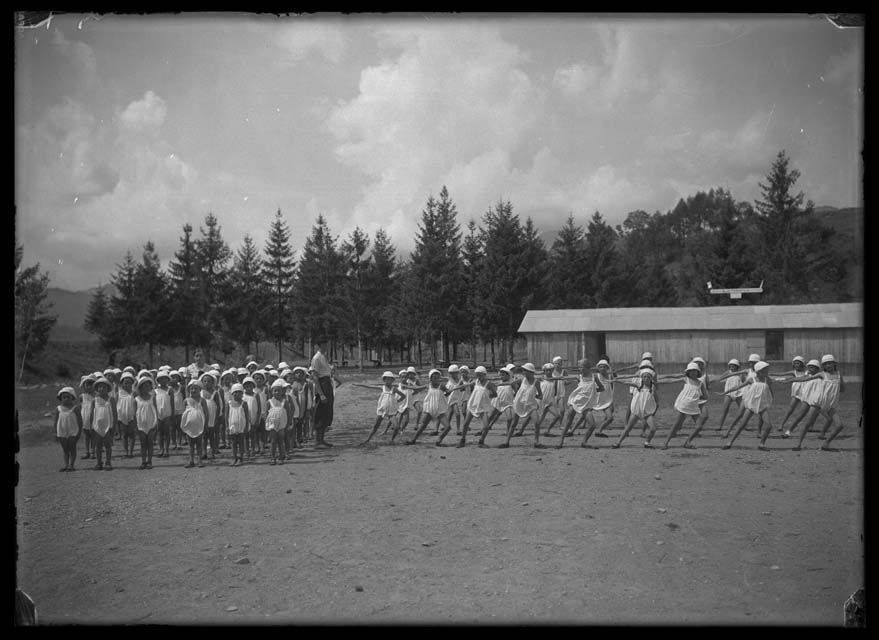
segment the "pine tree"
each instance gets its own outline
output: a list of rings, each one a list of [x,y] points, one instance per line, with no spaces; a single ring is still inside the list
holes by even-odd
[[[363,337],[364,327],[370,324],[373,309],[369,303],[371,297],[368,288],[368,274],[372,259],[366,254],[369,249],[370,241],[367,234],[357,226],[346,241],[342,243],[341,253],[345,269],[345,277],[343,291],[346,299],[347,319],[358,348],[358,368],[361,372],[363,368]]]
[[[336,245],[336,238],[332,235],[324,217],[319,214],[310,236],[306,239],[296,279],[297,317],[303,332],[311,340],[318,338],[328,340],[329,355],[334,356],[341,326],[340,318],[345,314],[345,301],[342,289],[345,275],[343,261]]]
[[[209,338],[200,314],[205,305],[201,299],[196,248],[192,237],[193,227],[188,222],[182,226],[184,234],[180,239],[181,245],[169,265],[170,293],[170,335],[173,343],[184,346],[186,362],[190,362],[190,346],[206,345]]]
[[[205,216],[205,227],[200,227],[201,238],[195,241],[198,270],[198,279],[201,293],[200,300],[203,306],[200,310],[206,332],[211,336],[211,345],[222,330],[222,307],[225,302],[222,298],[225,280],[228,276],[226,265],[233,254],[223,239],[217,219],[211,212]]]
[[[600,213],[596,211],[593,215],[587,227],[585,258],[590,281],[588,291],[590,306],[600,308],[618,306],[618,302],[621,297],[620,279],[617,274],[620,266],[619,259],[619,254],[616,248],[617,236],[614,230],[603,219]]]
[[[262,278],[269,292],[265,307],[266,331],[275,341],[279,363],[283,358],[283,342],[289,338],[292,327],[292,296],[296,273],[296,264],[290,241],[290,232],[279,208],[271,225],[264,252],[266,256],[263,262]]]
[[[57,321],[57,317],[49,314],[52,304],[46,301],[48,293],[49,277],[47,273],[41,273],[39,264],[22,269],[23,247],[16,243],[14,256],[15,272],[14,299],[15,343],[17,358],[20,363],[18,380],[21,381],[26,362],[44,349],[48,341],[50,331]]]
[[[450,361],[452,342],[461,333],[457,326],[463,316],[464,289],[461,277],[461,234],[456,218],[457,212],[445,186],[441,189],[439,202],[430,195],[417,231],[412,259],[413,278],[421,284],[420,293],[421,304],[416,321],[427,330],[429,338],[432,342],[439,338],[442,342],[443,360]]]
[[[256,246],[249,234],[245,234],[241,245],[233,260],[233,265],[227,280],[225,299],[225,325],[228,329],[228,337],[248,351],[251,343],[258,343],[262,333],[262,308],[265,304],[267,291],[262,275],[263,265]]]
[[[572,213],[558,234],[549,254],[547,286],[548,294],[547,306],[551,308],[564,309],[575,309],[587,306],[590,275],[586,263],[586,242],[583,227],[575,225]]]
[[[765,299],[767,303],[807,302],[810,295],[810,280],[813,276],[813,270],[808,268],[808,227],[806,218],[811,216],[813,203],[809,200],[803,208],[804,194],[800,192],[794,195],[792,191],[800,175],[799,171],[790,167],[790,161],[783,150],[778,153],[765,182],[759,184],[762,198],[755,201],[759,231],[761,235],[761,270],[767,285]]]
[[[136,332],[141,338],[137,341],[146,343],[148,350],[148,363],[151,368],[154,346],[165,342],[168,336],[169,323],[167,314],[168,300],[164,275],[161,270],[160,262],[152,242],[148,241],[144,246],[141,263],[136,266],[134,283],[136,294],[134,301],[136,310],[135,319]]]
[[[376,232],[372,248],[370,266],[367,272],[367,289],[369,293],[368,303],[371,308],[369,316],[369,323],[366,328],[367,334],[378,347],[389,343],[391,333],[388,318],[389,314],[397,314],[396,296],[399,285],[399,268],[396,258],[396,250],[384,230],[380,228]],[[389,351],[388,360],[392,359]]]
[[[485,341],[489,339],[489,321],[486,316],[483,304],[483,293],[479,286],[480,275],[484,261],[484,233],[478,229],[475,221],[470,220],[467,226],[468,232],[464,240],[462,250],[462,262],[463,268],[462,281],[465,291],[465,308],[467,312],[467,317],[461,326],[465,328],[463,337],[471,344],[471,358],[475,363],[477,339]]]
[[[114,338],[114,343],[124,348],[131,348],[142,343],[142,337],[138,320],[139,306],[137,299],[137,266],[129,250],[127,251],[121,264],[116,265],[116,271],[111,277],[111,282],[116,292],[110,297],[110,312]]]
[[[118,346],[114,342],[112,332],[112,326],[110,314],[109,301],[102,286],[99,284],[89,303],[83,326],[86,330],[98,337],[101,348],[105,351],[109,352],[114,348]]]

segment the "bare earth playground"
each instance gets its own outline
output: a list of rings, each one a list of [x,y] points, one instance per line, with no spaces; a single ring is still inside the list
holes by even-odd
[[[17,391],[21,441],[17,490],[17,584],[35,600],[41,624],[172,623],[181,624],[390,623],[761,624],[842,625],[844,600],[864,584],[862,385],[850,382],[839,406],[845,428],[830,452],[818,451],[817,434],[809,434],[800,453],[792,451],[793,440],[770,436],[769,451],[758,451],[753,424],[727,452],[717,426],[722,398],[711,395],[710,419],[692,451],[679,446],[692,427],[689,421],[668,450],[644,450],[640,438],[630,436],[619,450],[609,448],[622,427],[622,415],[616,417],[607,438],[590,441],[598,449],[580,449],[576,437],[562,449],[534,449],[531,429],[502,450],[503,424],[494,426],[486,441],[491,449],[436,447],[431,437],[413,446],[386,446],[387,436],[368,447],[358,447],[375,418],[375,392],[346,384],[338,389],[331,450],[300,449],[285,466],[269,466],[267,458],[233,469],[228,455],[201,469],[187,469],[184,450],[154,461],[154,470],[137,471],[138,460],[119,459],[113,473],[97,473],[80,460],[76,473],[59,474],[60,453],[44,413],[56,404],[54,387]],[[674,417],[668,393],[658,412],[659,436],[663,438]],[[346,382],[373,381],[375,372],[346,375]],[[776,425],[787,404],[780,399],[772,409]],[[617,388],[616,406],[626,406],[627,390]]]

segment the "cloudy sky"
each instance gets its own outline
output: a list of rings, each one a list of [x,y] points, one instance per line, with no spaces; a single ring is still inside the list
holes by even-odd
[[[798,16],[450,16],[446,15],[277,17],[239,14],[194,14],[179,16],[96,16],[69,14],[15,33],[15,171],[16,233],[27,265],[38,262],[50,272],[53,286],[79,291],[106,281],[128,249],[138,258],[144,243],[152,239],[164,263],[172,257],[186,221],[197,229],[208,212],[214,212],[233,251],[248,232],[261,248],[277,208],[286,216],[298,251],[319,212],[325,214],[333,233],[345,237],[358,225],[371,234],[384,227],[402,255],[408,255],[424,202],[447,184],[462,226],[502,198],[544,230],[557,231],[570,213],[584,226],[595,210],[616,225],[632,210],[668,211],[678,199],[720,185],[738,200],[753,200],[777,152],[784,148],[802,177],[796,186],[818,205],[858,206],[862,203],[863,29],[838,29],[822,17]]]

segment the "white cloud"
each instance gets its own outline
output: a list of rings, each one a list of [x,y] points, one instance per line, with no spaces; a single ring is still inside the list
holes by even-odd
[[[297,19],[291,24],[282,26],[275,38],[276,44],[284,50],[290,60],[296,62],[303,60],[312,52],[316,52],[333,63],[338,63],[342,60],[346,47],[346,39],[340,27],[325,21],[314,21],[310,19]]]
[[[132,102],[120,113],[120,122],[124,128],[134,131],[156,134],[164,122],[167,114],[167,108],[163,99],[155,94],[150,90],[145,93],[143,99]]]

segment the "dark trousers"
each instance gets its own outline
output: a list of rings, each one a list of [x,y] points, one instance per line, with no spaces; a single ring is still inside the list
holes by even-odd
[[[314,425],[315,429],[322,439],[324,431],[332,425],[333,418],[334,390],[331,376],[327,376],[318,378],[318,383],[324,396],[326,396],[326,402],[321,402],[318,400],[315,406],[314,421]]]

